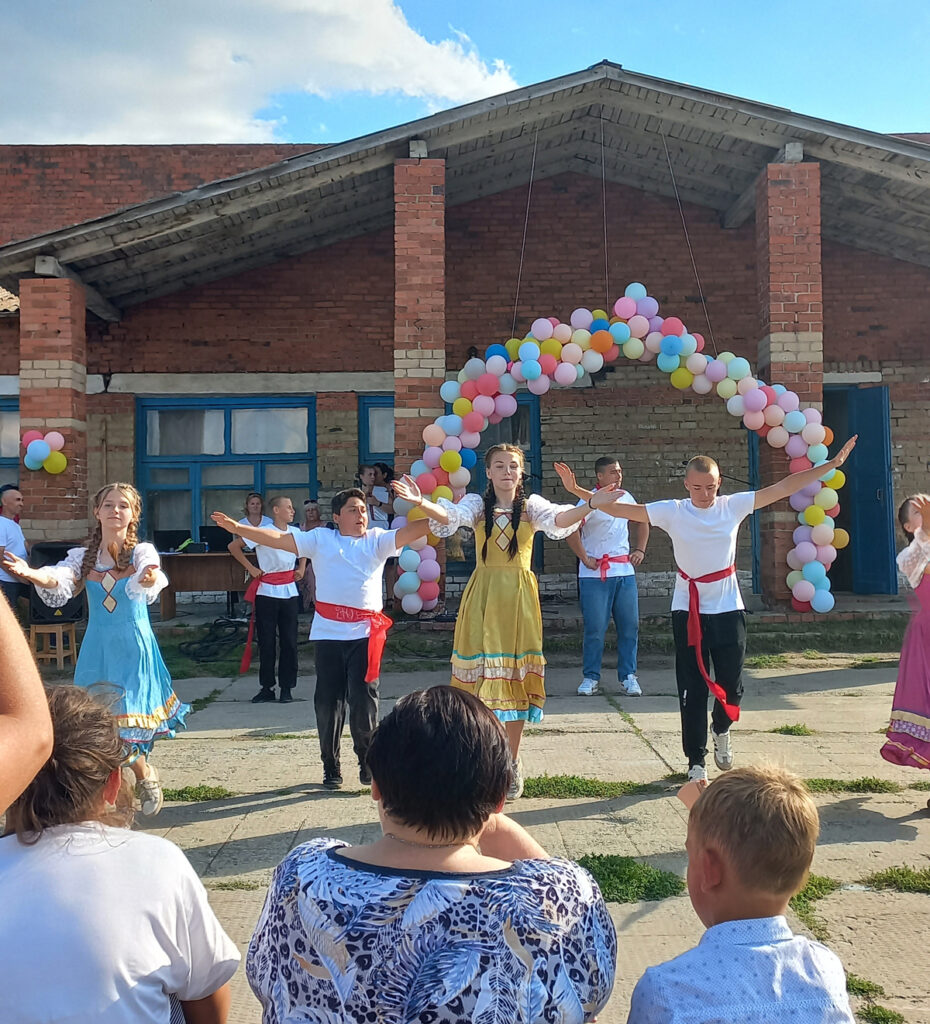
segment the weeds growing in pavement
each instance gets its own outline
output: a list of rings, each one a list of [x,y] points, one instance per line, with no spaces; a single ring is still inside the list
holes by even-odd
[[[883,889],[892,890],[902,893],[915,893],[930,894],[930,868],[921,868],[917,869],[906,866],[891,867],[874,873],[864,878],[862,883],[876,889]]]
[[[823,778],[816,778],[803,780],[812,793],[899,793],[905,788],[893,781],[870,777],[864,777],[858,779],[846,780]]]
[[[196,785],[198,786],[188,786],[178,789],[163,788],[163,793],[165,802],[202,802],[223,799],[236,795],[232,791],[222,786]]]
[[[633,795],[651,794],[661,792],[660,788],[654,784],[625,781],[610,781],[587,778],[575,775],[560,775],[554,776],[545,775],[525,779],[523,797],[558,799],[569,799],[581,797],[598,798],[614,798]]]
[[[773,734],[777,734],[802,737],[815,735],[815,730],[810,729],[806,724],[799,723],[787,724],[779,726],[768,731]]]
[[[676,874],[644,864],[632,858],[615,855],[584,855],[577,862],[594,876],[606,901],[622,903],[661,900],[682,894],[685,888],[684,880]]]

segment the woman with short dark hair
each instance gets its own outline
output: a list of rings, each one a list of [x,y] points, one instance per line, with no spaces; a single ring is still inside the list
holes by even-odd
[[[617,936],[594,878],[572,861],[553,859],[517,824],[500,813],[510,781],[510,750],[502,725],[475,696],[443,685],[403,697],[376,730],[367,757],[383,835],[377,841],[356,847],[331,839],[316,839],[295,848],[276,869],[247,957],[247,977],[263,1006],[263,1024],[305,1020],[332,1022],[369,1019],[391,1024],[423,1019],[439,1024],[480,1019],[488,1024],[592,1019],[607,1002],[614,980]]]

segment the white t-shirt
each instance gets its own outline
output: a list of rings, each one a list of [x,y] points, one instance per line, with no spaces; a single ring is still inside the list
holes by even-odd
[[[589,556],[599,559],[605,554],[612,556],[629,555],[629,533],[627,520],[614,517],[600,510],[593,510],[585,517],[580,528],[580,535],[583,548]],[[609,563],[607,570],[607,577],[634,575],[633,564],[625,563]],[[600,579],[601,575],[599,567],[593,570],[586,567],[583,562],[579,561],[579,579]],[[635,499],[629,492],[625,492],[618,503],[637,504]],[[578,506],[585,505],[586,501],[579,501]]]
[[[273,573],[293,570],[297,561],[297,556],[288,551],[266,546],[242,537],[242,543],[249,550],[255,550],[259,568],[265,573]],[[274,585],[265,583],[260,583],[256,595],[283,599],[298,596],[298,589],[296,583]],[[295,525],[287,525],[287,531],[294,534],[301,533]]]
[[[25,846],[14,835],[0,839],[0,893],[2,945],[0,985],[3,1024],[167,1024],[172,994],[183,1001],[205,998],[226,983],[234,974],[241,956],[209,906],[206,891],[181,850],[166,838],[88,822],[47,829],[35,845]]]
[[[735,563],[737,536],[740,524],[754,510],[755,492],[741,492],[731,495],[719,495],[708,509],[697,508],[690,499],[651,502],[645,506],[650,524],[667,531],[672,541],[676,565],[689,576],[695,578],[722,570]],[[715,614],[744,608],[735,573],[719,581],[697,585],[700,599],[701,614]],[[688,584],[677,572],[671,610],[688,610]]]
[[[273,527],[273,519],[263,514],[260,524],[258,524],[258,528],[266,528]],[[245,525],[254,526],[246,516],[238,521],[240,525]]]
[[[370,527],[363,537],[350,537],[333,530],[321,529],[297,533],[295,538],[299,557],[309,558],[315,575],[316,585],[315,595],[318,602],[376,611],[382,610],[382,579],[385,562],[399,553],[396,531]],[[324,618],[316,611],[309,636],[311,640],[356,640],[369,637],[370,627],[368,619],[357,622],[340,622]]]
[[[23,531],[16,521],[0,514],[0,547],[4,548],[6,552],[13,554],[25,560],[29,559]],[[23,582],[5,571],[0,562],[0,580],[7,582]]]
[[[369,505],[370,520],[374,524],[382,527],[386,527],[389,521],[389,514],[386,508]],[[386,487],[377,485],[372,488],[372,495],[376,500],[386,504],[391,498]]]

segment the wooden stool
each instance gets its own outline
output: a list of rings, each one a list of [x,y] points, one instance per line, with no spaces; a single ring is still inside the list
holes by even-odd
[[[54,662],[58,668],[64,668],[66,658],[71,658],[72,667],[76,662],[77,645],[74,623],[34,624],[30,626],[30,640],[32,651],[37,662]]]

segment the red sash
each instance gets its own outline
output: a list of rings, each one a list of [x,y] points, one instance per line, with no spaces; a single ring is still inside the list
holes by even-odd
[[[695,647],[696,660],[701,675],[711,692],[720,703],[731,721],[737,721],[739,717],[739,706],[730,704],[725,691],[718,683],[710,678],[703,660],[702,643],[702,631],[700,617],[700,600],[697,584],[715,582],[726,578],[735,573],[735,565],[695,578],[690,577],[679,568],[677,573],[688,583],[689,593],[689,602],[687,626],[688,647]]]
[[[393,624],[393,620],[382,612],[326,603],[317,600],[314,606],[316,614],[333,621],[353,623],[367,620],[370,624],[370,630],[368,648],[368,663],[365,681],[368,685],[377,682],[380,674],[381,661],[386,642],[387,631]]]
[[[294,569],[271,573],[264,573],[260,576],[251,578],[244,596],[245,601],[252,604],[252,608],[247,639],[240,665],[240,674],[246,673],[251,665],[252,653],[252,646],[255,623],[255,601],[259,587],[263,584],[276,585],[283,585],[295,582],[295,574]]]
[[[600,577],[601,581],[606,581],[609,565],[613,563],[630,563],[630,558],[628,554],[616,556],[609,556],[605,554],[598,559],[598,566],[600,573]]]

